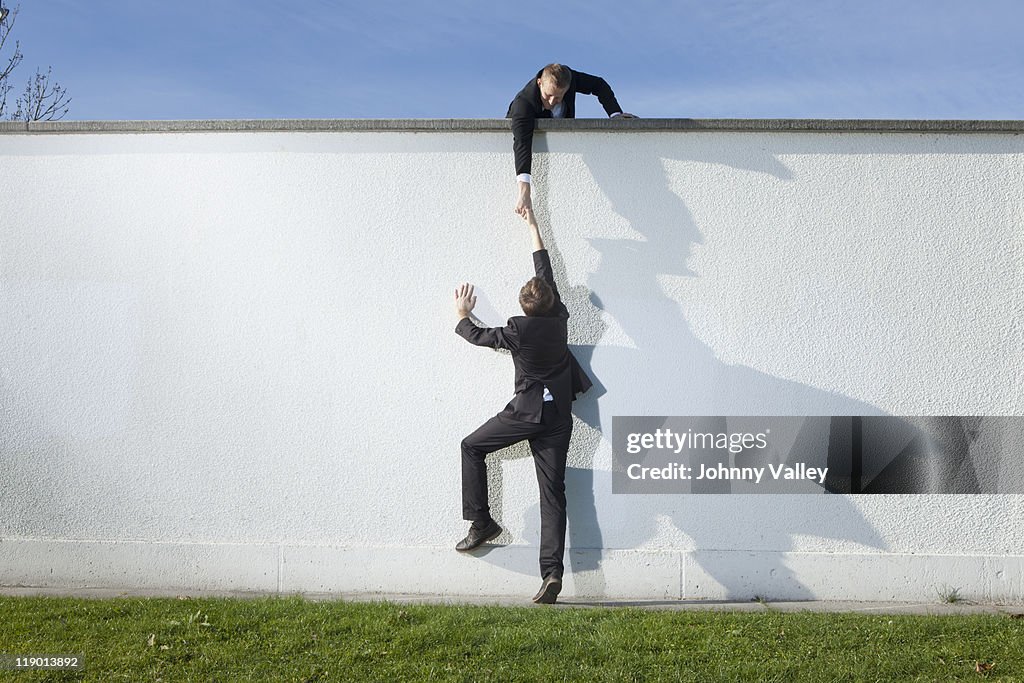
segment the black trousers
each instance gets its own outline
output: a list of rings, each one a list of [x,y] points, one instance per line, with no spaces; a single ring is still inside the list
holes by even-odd
[[[540,545],[540,571],[543,579],[552,574],[562,577],[564,569],[563,562],[566,527],[565,471],[567,453],[572,431],[572,414],[561,416],[552,401],[544,403],[541,423],[530,423],[494,416],[462,441],[462,483],[464,520],[485,521],[491,518],[488,499],[486,455],[524,440],[528,440],[534,459],[540,495],[541,540]]]

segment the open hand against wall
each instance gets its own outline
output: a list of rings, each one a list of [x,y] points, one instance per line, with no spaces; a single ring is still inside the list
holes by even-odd
[[[474,286],[468,283],[464,283],[455,288],[455,299],[456,313],[460,319],[468,317],[475,306],[476,302],[476,298],[473,294],[474,290]]]

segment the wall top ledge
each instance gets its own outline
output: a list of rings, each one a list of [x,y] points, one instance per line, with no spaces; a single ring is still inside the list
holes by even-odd
[[[138,133],[233,132],[486,132],[511,130],[508,119],[239,119],[235,120],[172,120],[116,121],[0,122],[0,134]],[[556,131],[699,132],[703,131],[754,132],[991,133],[1024,133],[1024,120],[778,119],[687,119],[641,118],[637,119],[608,119],[538,120],[538,131]]]

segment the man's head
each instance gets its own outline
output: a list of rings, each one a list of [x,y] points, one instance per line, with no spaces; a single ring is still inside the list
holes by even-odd
[[[547,109],[552,109],[562,101],[571,83],[571,72],[569,68],[559,64],[554,63],[545,66],[537,80],[540,91],[542,106]]]
[[[548,314],[554,305],[554,293],[550,285],[543,279],[539,277],[534,277],[522,287],[519,296],[519,302],[526,316],[543,316]]]

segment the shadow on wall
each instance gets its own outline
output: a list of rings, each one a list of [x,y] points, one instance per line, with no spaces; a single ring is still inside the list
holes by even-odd
[[[596,385],[573,405],[577,420],[566,478],[570,538],[566,566],[574,575],[578,595],[604,597],[606,583],[601,565],[601,549],[607,550],[600,520],[628,520],[630,543],[615,546],[635,549],[656,538],[665,520],[692,539],[695,559],[707,577],[721,586],[724,597],[747,597],[760,586],[792,600],[816,597],[783,563],[781,553],[794,547],[794,536],[807,535],[849,541],[873,548],[884,548],[884,541],[845,496],[829,497],[829,515],[820,514],[821,497],[792,495],[793,505],[779,506],[777,496],[612,496],[610,470],[595,470],[595,457],[603,439],[610,441],[610,418],[614,415],[883,415],[875,406],[832,392],[765,374],[749,367],[725,364],[693,333],[681,304],[667,295],[657,279],[664,275],[696,277],[687,265],[692,245],[702,243],[701,233],[681,198],[670,188],[663,165],[665,158],[725,165],[790,180],[790,171],[769,153],[745,148],[743,158],[696,158],[687,152],[685,136],[664,145],[642,144],[624,153],[585,154],[583,160],[611,205],[642,238],[588,240],[601,256],[599,267],[589,275],[586,286],[562,287],[563,297],[571,313],[570,340],[575,354]],[[607,330],[606,317],[611,317],[634,342],[635,348],[600,344]],[[549,238],[548,245],[558,283],[569,283],[556,239]],[[746,566],[750,552],[718,551],[742,546],[753,535],[762,553],[757,567]],[[536,573],[536,566],[507,566],[515,561],[499,552],[485,554],[486,560],[523,573]],[[526,511],[526,532],[540,525],[537,505]],[[538,155],[541,185],[547,187],[545,155]],[[549,225],[547,205],[537,207],[541,226]],[[630,181],[655,177],[663,181],[641,186]],[[728,493],[728,482],[714,482],[714,492]],[[736,510],[740,504],[751,516],[739,521]]]

